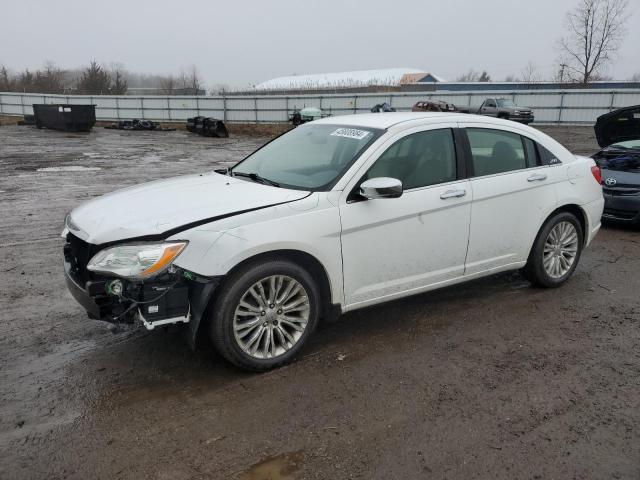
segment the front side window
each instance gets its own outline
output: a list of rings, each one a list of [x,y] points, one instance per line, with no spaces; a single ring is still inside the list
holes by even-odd
[[[306,190],[327,190],[353,163],[366,148],[384,132],[381,130],[368,128],[309,123],[296,128],[277,138],[252,154],[231,169],[232,175],[245,174],[238,178],[251,178],[271,183],[276,183],[283,187]]]
[[[527,168],[527,164],[523,142],[521,136],[517,134],[500,130],[473,128],[469,128],[466,130],[471,150],[473,166],[475,176],[482,176],[495,174]]]
[[[495,108],[496,106],[495,102],[493,101],[487,101],[485,106],[491,108]]]
[[[499,106],[503,108],[509,108],[516,107],[516,105],[512,100],[506,99],[498,99],[497,101]]]
[[[438,129],[415,133],[404,137],[397,141],[380,156],[366,174],[364,179],[380,177],[389,177],[399,179],[402,183],[405,190],[453,181],[456,179],[456,153],[452,129]]]

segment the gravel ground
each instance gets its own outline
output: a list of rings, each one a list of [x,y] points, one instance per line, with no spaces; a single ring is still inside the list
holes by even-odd
[[[108,478],[163,479],[412,479],[416,478],[565,479],[640,479],[640,237],[637,229],[606,226],[585,253],[573,278],[559,290],[534,289],[516,273],[501,275],[345,315],[339,322],[322,326],[296,363],[263,375],[243,373],[227,365],[208,348],[192,353],[180,335],[170,330],[148,332],[139,326],[116,329],[88,318],[67,292],[62,278],[60,229],[65,212],[88,198],[135,183],[232,164],[268,139],[251,137],[207,139],[181,132],[123,132],[95,129],[91,134],[71,134],[13,126],[0,128],[0,257],[0,479]],[[597,148],[590,127],[547,127],[546,131],[578,153],[591,153]]]

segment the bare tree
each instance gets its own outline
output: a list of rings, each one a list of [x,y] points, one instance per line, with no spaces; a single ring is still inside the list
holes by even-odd
[[[9,71],[4,65],[0,65],[0,91],[6,92],[10,92],[14,90],[15,81],[12,74]]]
[[[640,72],[637,72],[630,77],[630,81],[635,82],[640,82]]]
[[[580,0],[575,9],[567,13],[566,19],[567,35],[559,41],[562,63],[565,67],[563,73],[570,80],[586,84],[593,80],[594,75],[601,73],[602,69],[616,56],[625,34],[625,25],[627,18],[625,14],[628,4],[627,0]]]
[[[471,69],[462,75],[458,77],[456,81],[461,82],[487,82],[491,81],[491,77],[486,71],[478,72],[472,69]]]
[[[176,79],[172,74],[160,79],[159,86],[160,90],[162,94],[167,95],[173,95],[177,85]]]
[[[525,67],[521,72],[520,81],[528,83],[534,83],[542,81],[542,77],[537,66],[533,61],[529,61]]]

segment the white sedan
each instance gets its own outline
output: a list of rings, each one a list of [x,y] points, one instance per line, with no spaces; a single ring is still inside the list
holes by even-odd
[[[222,356],[245,369],[264,370],[286,363],[301,350],[321,318],[517,268],[535,285],[557,288],[574,273],[582,252],[599,229],[603,203],[599,169],[590,158],[575,156],[553,139],[535,129],[508,121],[478,116],[443,113],[390,113],[333,117],[305,124],[271,141],[230,169],[152,182],[105,195],[79,206],[67,216],[64,233],[65,272],[69,289],[91,317],[111,321],[142,321],[148,329],[167,323],[184,323],[192,343],[201,334],[210,338]]]

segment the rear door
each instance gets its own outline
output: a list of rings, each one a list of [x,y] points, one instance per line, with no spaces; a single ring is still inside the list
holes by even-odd
[[[513,267],[527,259],[532,244],[542,223],[557,203],[555,184],[566,179],[566,174],[556,165],[543,165],[536,142],[515,129],[503,126],[470,123],[465,125],[468,153],[471,161],[469,166],[474,200],[472,207],[469,242],[465,274],[470,275],[507,267]]]

